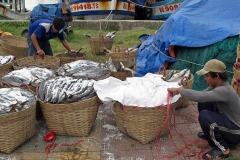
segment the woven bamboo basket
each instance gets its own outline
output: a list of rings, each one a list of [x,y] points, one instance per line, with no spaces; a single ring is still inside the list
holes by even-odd
[[[116,72],[111,72],[111,76],[119,79],[123,81],[125,81],[127,77],[133,77],[132,73],[130,72],[132,71],[118,71]]]
[[[167,107],[163,106],[155,109],[151,108],[139,107],[131,106],[123,107],[122,103],[116,102],[114,105],[115,118],[118,130],[128,135],[144,144],[148,143],[155,139],[159,132],[160,127],[161,127],[166,119],[167,113]],[[170,106],[172,111],[170,114],[170,125],[172,128],[173,124],[173,113],[175,111],[176,103],[174,103]],[[169,133],[168,125],[166,123],[161,130],[159,137]]]
[[[94,37],[90,37],[89,40],[90,47],[93,54],[100,55],[105,55],[106,53],[105,51],[104,53],[104,48],[109,49],[107,50],[111,50],[113,45],[114,39],[115,38],[109,38],[105,37],[101,34],[99,34],[99,36]]]
[[[188,78],[185,82],[185,83],[180,84],[185,88],[188,89],[192,89],[192,88],[194,81],[194,75],[192,74],[190,74]],[[186,107],[189,105],[189,101],[188,99],[184,97],[180,97],[178,101],[177,108]],[[165,76],[169,74],[171,70],[164,70],[166,71],[161,71],[156,74],[160,74],[164,76]],[[177,71],[180,72],[180,70]]]
[[[239,79],[240,77],[240,68],[238,69],[237,70],[234,66],[233,69],[233,76],[235,79]],[[239,64],[239,66],[240,66],[240,65]]]
[[[58,57],[60,60],[60,65],[61,65],[75,61],[80,60],[87,60],[87,55],[84,53],[79,53],[78,55],[74,56],[70,56],[70,55],[66,53],[64,54],[59,54],[55,56]]]
[[[9,154],[20,145],[35,135],[36,129],[36,104],[33,104],[33,105],[26,109],[16,112],[5,114],[1,114],[0,117],[0,131],[1,129],[0,136],[0,151],[4,153]]]
[[[11,65],[14,63],[7,63],[9,64],[1,65],[0,66],[0,78],[1,78],[6,74],[9,72],[11,72],[13,70],[13,66]]]
[[[18,59],[23,58],[28,56],[28,50],[26,49],[25,51],[21,51],[21,52],[16,49],[12,48],[8,48],[1,46],[1,43],[0,46],[0,50],[1,54],[0,55],[12,55],[16,57]]]
[[[11,49],[18,50],[19,52],[24,51],[27,49],[28,49],[27,39],[26,38],[10,35],[5,35],[1,37],[0,40],[0,44],[5,47]]]
[[[25,67],[34,66],[46,68],[49,68],[53,70],[57,70],[59,68],[60,64],[60,59],[58,57],[45,55],[44,58],[41,58],[41,57],[37,55],[38,56],[32,56],[26,57],[19,59],[18,58],[14,64],[13,62],[13,66],[14,70],[21,69]]]
[[[136,65],[136,59],[138,51],[137,50],[132,52],[129,52],[125,49],[120,49],[116,47],[114,51],[110,53],[106,53],[106,56],[107,58],[111,58],[113,63],[116,68],[117,69],[121,69],[120,61],[121,62],[122,62],[124,66],[124,67],[129,68],[131,68]]]
[[[238,80],[232,81],[232,85],[234,89],[240,98],[240,82],[239,84],[240,80],[240,79]]]
[[[86,136],[89,134],[92,127],[96,118],[100,102],[97,96],[92,97],[92,98],[77,102],[65,104],[56,104],[46,103],[40,100],[39,101],[46,123],[49,129],[59,135],[80,136]]]

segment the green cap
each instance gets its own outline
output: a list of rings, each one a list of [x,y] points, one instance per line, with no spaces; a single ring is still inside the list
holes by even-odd
[[[226,67],[224,63],[216,59],[211,59],[213,60],[209,60],[204,66],[204,68],[196,72],[196,74],[198,74],[200,76],[204,75],[210,72],[222,73],[226,71],[226,69],[225,71]]]

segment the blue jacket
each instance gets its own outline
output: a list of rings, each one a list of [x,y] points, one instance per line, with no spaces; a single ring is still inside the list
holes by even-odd
[[[30,25],[29,29],[28,30],[28,35],[29,37],[34,33],[40,41],[41,40],[48,40],[52,39],[56,37],[59,37],[60,40],[64,40],[64,36],[63,29],[58,32],[59,33],[54,33],[52,29],[52,21],[50,20],[45,19],[41,19],[36,21],[31,24]]]

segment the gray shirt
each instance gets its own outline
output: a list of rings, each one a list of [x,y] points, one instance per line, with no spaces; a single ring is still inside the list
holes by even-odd
[[[183,88],[180,93],[182,96],[192,101],[199,102],[216,102],[221,113],[225,115],[228,119],[238,126],[240,127],[240,100],[236,92],[233,88],[228,82],[224,82],[222,85],[215,88],[211,87],[208,87],[206,90],[202,91],[196,91],[188,89],[185,89]]]

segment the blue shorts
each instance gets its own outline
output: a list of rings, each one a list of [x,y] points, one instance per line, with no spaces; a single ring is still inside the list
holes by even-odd
[[[50,44],[50,41],[48,40],[45,41],[37,39],[38,41],[38,43],[40,47],[45,53],[45,55],[53,56],[53,52]],[[37,52],[35,47],[34,46],[30,37],[27,37],[27,42],[29,47],[28,50],[28,56],[32,56]]]

